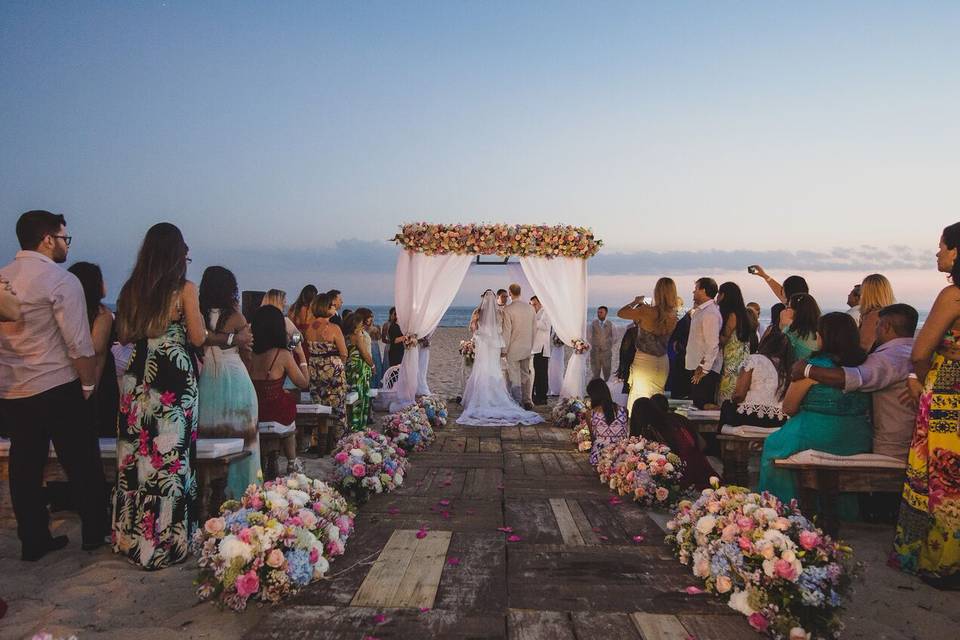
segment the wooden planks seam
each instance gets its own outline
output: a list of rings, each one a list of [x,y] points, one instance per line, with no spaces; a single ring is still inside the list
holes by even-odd
[[[643,640],[686,640],[691,636],[675,615],[665,614],[654,614],[639,612],[629,614]]]
[[[571,512],[566,500],[561,498],[551,498],[549,502],[555,518],[559,527],[561,535],[565,544],[583,546],[585,542]]]
[[[418,540],[416,530],[395,530],[392,534],[351,601],[351,606],[412,608],[432,607],[435,599],[452,535],[451,531],[430,531],[426,537]]]

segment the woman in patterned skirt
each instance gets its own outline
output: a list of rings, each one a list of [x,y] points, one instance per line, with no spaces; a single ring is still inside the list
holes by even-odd
[[[329,294],[317,294],[311,306],[311,312],[314,319],[304,334],[307,350],[311,398],[313,402],[331,407],[330,427],[338,438],[344,422],[344,403],[346,391],[345,362],[348,355],[342,330],[330,321],[334,311]]]
[[[749,353],[750,338],[756,331],[756,326],[746,308],[740,288],[735,282],[725,282],[719,287],[716,299],[723,321],[720,337],[720,343],[723,354],[723,362],[717,400],[718,405],[732,399],[741,369]]]
[[[944,229],[937,254],[938,270],[949,274],[952,283],[940,292],[928,317],[916,338],[912,354],[914,372],[908,380],[908,392],[919,404],[916,427],[908,458],[906,478],[891,563],[906,572],[917,574],[928,584],[941,589],[960,589],[960,262],[957,258],[960,247],[960,222]]]
[[[373,371],[373,359],[371,353],[371,339],[364,329],[372,322],[373,315],[371,310],[366,308],[360,308],[345,321],[345,332],[349,344],[348,349],[348,359],[346,367],[346,378],[349,387],[357,392],[359,397],[356,403],[352,406],[349,418],[349,426],[352,431],[362,431],[366,429],[369,419],[371,402],[369,393]]]
[[[196,284],[186,280],[187,247],[177,226],[162,222],[148,230],[130,278],[123,287],[118,298],[117,327],[120,343],[135,345],[122,381],[117,446],[117,485],[113,503],[113,549],[146,569],[159,569],[185,560],[196,521],[196,498],[197,375],[189,348],[203,345],[205,333]]]

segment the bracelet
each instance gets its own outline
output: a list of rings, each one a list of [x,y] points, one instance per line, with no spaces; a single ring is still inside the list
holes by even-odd
[[[308,368],[308,364],[305,362],[301,362],[300,364],[299,362],[299,367],[304,368]]]
[[[908,379],[918,380],[918,377],[916,373],[912,372],[910,372],[907,376]]]
[[[231,332],[232,333],[229,333],[227,337],[226,344],[227,347],[232,347],[235,336],[235,333]]]
[[[95,390],[96,386],[97,385],[81,385],[82,390],[85,392],[91,392]]]
[[[804,370],[804,378],[809,378],[813,365],[808,363],[805,367]]]

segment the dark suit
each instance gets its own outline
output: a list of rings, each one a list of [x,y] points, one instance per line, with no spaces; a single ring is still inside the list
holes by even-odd
[[[625,332],[620,344],[619,353],[619,360],[616,372],[616,376],[623,381],[622,393],[629,394],[629,377],[630,371],[636,352],[636,341],[638,330],[637,325],[633,323]]]

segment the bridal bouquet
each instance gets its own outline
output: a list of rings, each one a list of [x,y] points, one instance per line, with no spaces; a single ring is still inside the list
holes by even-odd
[[[382,433],[388,437],[398,446],[408,453],[414,451],[421,451],[428,447],[436,437],[425,410],[415,403],[399,411],[388,415],[382,418]]]
[[[464,341],[460,341],[459,346],[459,352],[463,359],[466,365],[470,366],[474,365],[476,349],[475,341],[472,339]]]
[[[334,466],[330,481],[357,504],[365,503],[371,493],[377,494],[391,491],[402,485],[408,464],[405,451],[390,438],[376,431],[369,431],[351,433],[340,440],[333,453]]]
[[[676,497],[680,492],[679,482],[684,468],[682,460],[665,445],[639,437],[629,437],[602,449],[597,460],[597,469],[601,481],[622,496],[629,495],[637,502],[645,506],[665,506],[669,504],[671,496]]]
[[[720,486],[717,478],[711,478],[712,487],[704,490],[695,501],[682,500],[667,527],[670,532],[668,538],[682,564],[692,566],[694,575],[704,580],[706,589],[727,599],[729,606],[745,615],[753,628],[777,640],[798,639],[824,640],[837,637],[843,627],[839,619],[842,597],[849,592],[855,567],[851,548],[829,538],[801,514],[794,500],[787,506],[769,493],[758,494],[737,486]]]
[[[329,570],[329,560],[344,553],[345,544],[354,527],[354,514],[342,496],[324,482],[311,479],[302,474],[293,474],[260,485],[250,485],[241,499],[224,502],[219,516],[209,519],[194,534],[192,545],[199,569],[197,593],[201,600],[209,600],[238,611],[243,610],[251,598],[267,602],[277,602],[324,575]]]
[[[448,417],[448,411],[446,403],[439,395],[428,395],[417,398],[417,405],[422,408],[432,427],[437,428],[446,426]]]
[[[572,345],[573,349],[576,354],[582,354],[586,352],[590,349],[590,345],[585,341],[581,339],[575,339]]]
[[[551,414],[551,419],[554,424],[559,427],[563,427],[572,429],[581,425],[589,423],[589,415],[590,409],[589,400],[576,397],[561,398],[553,408]]]

